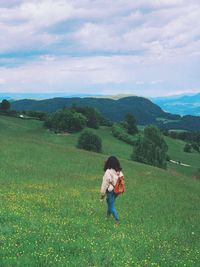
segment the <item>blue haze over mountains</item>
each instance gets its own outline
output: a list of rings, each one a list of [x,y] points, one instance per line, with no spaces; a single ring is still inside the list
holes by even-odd
[[[159,97],[149,98],[151,101],[161,107],[164,111],[169,112],[173,114],[178,114],[182,116],[187,115],[200,116],[200,93],[192,95],[170,96],[172,97]],[[34,99],[38,100],[43,99],[48,99],[56,97],[90,97],[94,96],[94,94],[75,94],[72,92],[68,92],[70,93],[49,93],[47,94],[43,93],[39,94],[29,93],[0,93],[0,100],[5,99],[9,100],[30,99]],[[100,95],[95,95],[96,98],[97,96],[102,97],[103,95],[98,94]],[[107,97],[106,94],[105,97]]]
[[[169,112],[175,114],[183,115],[187,115],[200,116],[200,93],[193,95],[174,96],[170,97],[151,98],[151,101],[161,107],[164,111]]]
[[[82,93],[76,94],[72,92],[68,92],[68,93],[32,93],[0,93],[0,100],[6,99],[9,100],[13,100],[30,99],[39,100],[44,99],[48,99],[58,97],[85,97],[94,96],[94,94],[84,94]],[[99,96],[101,95],[96,95]]]

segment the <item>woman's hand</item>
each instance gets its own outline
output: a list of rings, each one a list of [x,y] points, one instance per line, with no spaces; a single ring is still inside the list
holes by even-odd
[[[105,197],[105,195],[101,195],[100,198],[100,202],[104,202],[103,201]]]

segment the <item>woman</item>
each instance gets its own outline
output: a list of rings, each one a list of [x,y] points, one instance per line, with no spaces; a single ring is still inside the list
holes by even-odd
[[[104,174],[100,192],[101,192],[101,199],[102,201],[106,195],[106,198],[108,206],[107,215],[108,217],[112,214],[116,221],[117,222],[119,222],[119,217],[117,211],[115,207],[115,203],[116,195],[113,190],[119,177],[123,176],[123,173],[121,172],[122,168],[121,168],[119,160],[116,157],[113,156],[109,157],[105,163],[104,168]]]

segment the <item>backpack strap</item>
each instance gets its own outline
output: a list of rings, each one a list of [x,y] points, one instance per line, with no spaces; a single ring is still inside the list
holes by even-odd
[[[116,172],[118,177],[117,181],[120,177],[120,172]],[[111,185],[113,186],[113,191],[115,187],[111,181],[110,184]]]

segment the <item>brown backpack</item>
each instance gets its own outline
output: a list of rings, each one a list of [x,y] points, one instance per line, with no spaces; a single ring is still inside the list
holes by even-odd
[[[118,195],[125,192],[124,179],[124,177],[123,176],[119,176],[115,186],[114,187],[114,192],[117,196]]]

